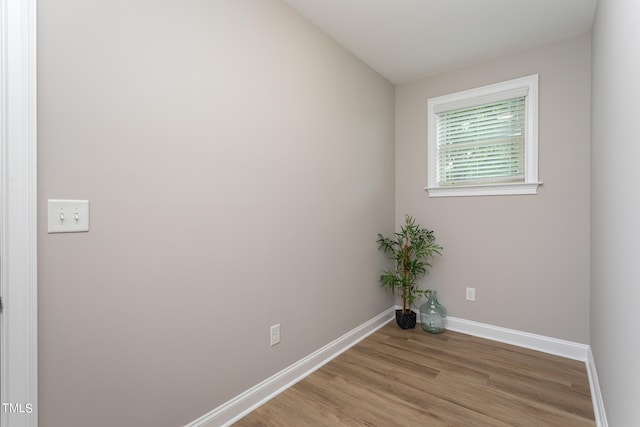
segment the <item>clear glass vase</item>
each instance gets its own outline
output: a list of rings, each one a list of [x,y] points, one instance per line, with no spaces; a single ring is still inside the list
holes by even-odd
[[[437,302],[437,294],[435,290],[430,291],[428,301],[420,306],[420,313],[421,325],[424,330],[430,333],[440,333],[445,330],[446,308]]]

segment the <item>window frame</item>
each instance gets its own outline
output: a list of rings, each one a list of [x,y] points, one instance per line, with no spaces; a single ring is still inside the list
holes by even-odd
[[[537,194],[538,186],[542,184],[538,179],[538,74],[436,97],[429,98],[427,102],[428,132],[427,187],[428,197],[482,196],[493,195],[528,195]],[[507,182],[489,183],[466,185],[439,186],[437,179],[438,167],[437,136],[437,115],[436,110],[448,111],[486,104],[500,98],[505,99],[504,94],[508,94],[522,90],[526,88],[525,107],[525,162],[524,182],[511,183]]]

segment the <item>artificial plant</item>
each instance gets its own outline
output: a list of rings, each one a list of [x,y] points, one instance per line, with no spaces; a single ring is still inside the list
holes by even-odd
[[[392,237],[388,238],[379,233],[377,242],[380,250],[388,254],[390,259],[394,261],[394,267],[384,271],[380,277],[381,286],[390,288],[394,294],[399,287],[402,297],[402,314],[409,314],[417,296],[427,294],[431,290],[423,290],[418,287],[417,280],[428,272],[431,265],[428,260],[437,254],[441,255],[442,248],[436,241],[433,231],[426,229],[415,223],[414,218],[409,215],[405,215],[405,223],[401,227],[400,232],[394,233]]]

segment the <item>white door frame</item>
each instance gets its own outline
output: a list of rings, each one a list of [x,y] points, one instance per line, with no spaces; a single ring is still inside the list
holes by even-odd
[[[0,0],[0,194],[1,216],[0,239],[0,291],[5,307],[0,319],[0,401],[0,424],[4,427],[38,427],[37,294],[37,233],[36,102],[36,0]]]

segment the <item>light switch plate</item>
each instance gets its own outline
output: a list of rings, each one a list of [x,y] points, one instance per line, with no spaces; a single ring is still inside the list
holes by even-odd
[[[89,232],[89,200],[70,200],[48,199],[48,233]]]

